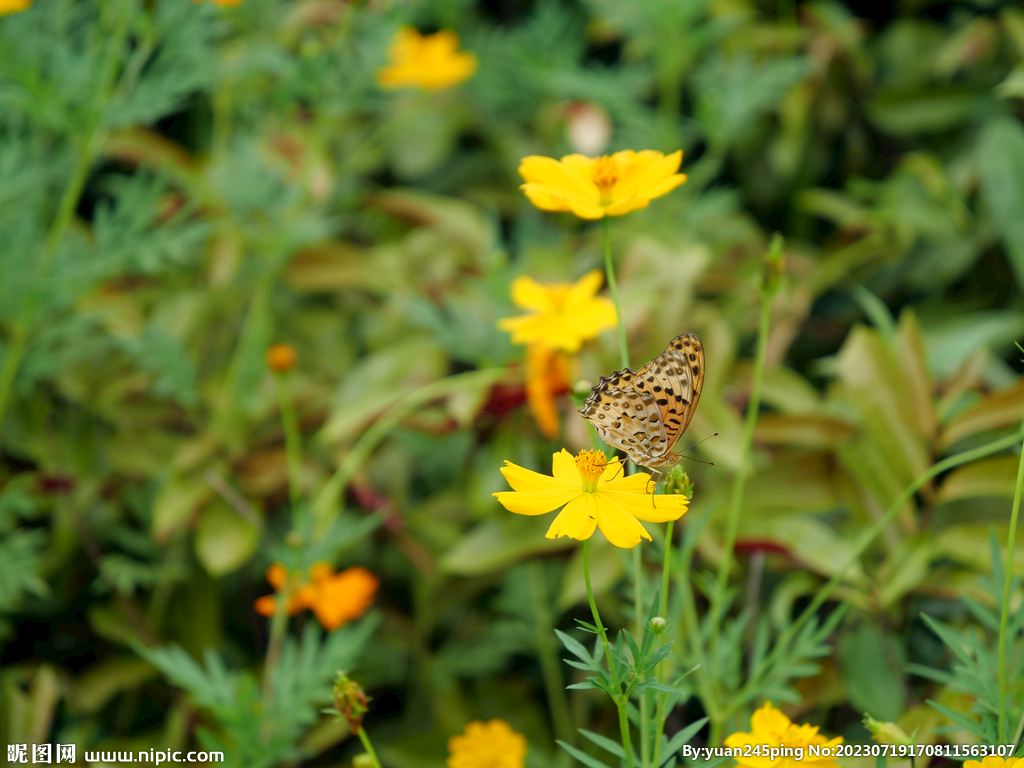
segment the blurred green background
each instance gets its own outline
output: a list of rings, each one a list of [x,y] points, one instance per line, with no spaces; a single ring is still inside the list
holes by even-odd
[[[1009,432],[1024,414],[1024,369],[1013,343],[1024,336],[1024,13],[1015,1],[844,3],[834,0],[421,0],[417,1],[247,0],[232,8],[181,0],[42,0],[0,21],[0,742],[77,743],[80,749],[184,748],[219,743],[239,765],[345,765],[358,748],[342,726],[316,714],[342,659],[373,698],[366,725],[388,768],[441,766],[447,738],[471,720],[502,717],[529,738],[532,767],[554,761],[553,717],[542,668],[559,629],[588,616],[574,542],[544,540],[545,521],[511,516],[490,495],[508,488],[498,470],[505,459],[548,473],[553,451],[588,447],[588,434],[569,397],[559,396],[564,435],[546,440],[524,404],[522,352],[495,323],[518,312],[508,294],[515,275],[568,282],[601,265],[600,226],[534,209],[518,189],[522,156],[683,148],[686,185],[610,226],[633,362],[650,360],[678,332],[698,332],[707,347],[706,387],[687,436],[707,462],[685,464],[697,488],[690,514],[703,520],[691,543],[696,574],[715,569],[750,386],[762,255],[773,231],[785,236],[785,280],[773,308],[764,396],[740,530],[736,606],[780,627],[846,559],[855,541],[910,481],[939,459]],[[865,740],[861,714],[899,722],[921,743],[970,739],[924,700],[968,712],[974,699],[951,681],[911,673],[907,663],[947,669],[951,659],[920,613],[963,627],[977,618],[959,598],[994,607],[978,577],[991,573],[990,531],[1004,543],[1018,457],[1002,454],[945,473],[919,491],[836,594],[850,608],[818,669],[793,670],[779,684],[793,715],[853,741]],[[254,612],[268,564],[290,552],[295,561],[367,566],[381,580],[375,611],[309,665],[280,740],[253,750],[268,621]],[[343,494],[321,508],[331,532],[293,539],[278,384],[263,362],[268,346],[282,341],[299,351],[290,385],[303,441],[301,488],[311,502],[366,431],[403,398],[453,374],[506,368],[499,384],[485,378],[445,389],[402,414],[356,462]],[[426,32],[452,28],[480,63],[472,79],[444,91],[383,90],[374,82],[395,31],[406,23]],[[630,621],[629,557],[594,539],[595,588],[612,627]],[[591,381],[618,368],[614,330],[584,347],[574,374]],[[574,725],[614,729],[614,711],[589,692],[571,691],[568,710]],[[705,712],[696,696],[671,715],[669,732]],[[742,683],[743,627],[738,626],[736,681]],[[748,709],[722,725],[746,731]],[[142,656],[176,644],[182,656]],[[293,634],[316,632],[308,613]],[[654,580],[660,544],[647,549]]]

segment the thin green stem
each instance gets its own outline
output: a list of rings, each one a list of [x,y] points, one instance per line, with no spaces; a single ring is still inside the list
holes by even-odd
[[[97,99],[84,128],[78,156],[66,183],[35,271],[37,277],[43,277],[50,271],[66,231],[72,220],[102,138],[100,120],[115,87],[119,55],[123,50],[129,22],[133,14],[130,6],[134,0],[124,0],[113,13],[114,26],[110,33],[106,54],[100,70],[97,89]],[[34,311],[31,298],[27,298],[11,329],[10,342],[0,374],[0,431],[10,402],[15,378],[29,340]],[[107,38],[102,16],[96,28],[96,44]],[[112,9],[113,5],[107,4],[104,8]]]
[[[662,588],[661,589],[658,615],[664,618],[667,617],[668,607],[668,594],[670,582],[671,568],[671,557],[672,543],[674,528],[674,520],[670,520],[667,524],[665,532],[665,549],[663,559]]]
[[[360,727],[357,734],[365,750],[371,761],[373,768],[381,768],[381,763],[364,728]]]
[[[603,243],[604,247],[605,272],[610,294],[616,310],[618,322],[618,335],[621,367],[625,368],[629,366],[629,354],[624,315],[623,315],[619,298],[617,282],[612,258],[609,217],[605,216],[602,220]]]
[[[718,570],[712,609],[714,613],[712,620],[710,646],[715,657],[718,643],[721,620],[725,610],[725,592],[733,561],[733,551],[737,535],[746,481],[749,476],[753,437],[758,416],[765,368],[773,292],[766,287],[762,293],[751,394],[748,403],[741,441],[737,472],[733,482],[722,555]],[[709,671],[713,679],[717,678],[718,670],[713,668]]]
[[[1018,516],[1024,484],[1024,445],[1023,444],[1018,466],[1018,471],[1007,539],[1006,555],[1004,559],[1004,580],[998,641],[998,665],[997,670],[998,692],[998,743],[1006,743],[1006,642],[1013,564],[1013,556]],[[1024,421],[1020,427],[1024,431]]]
[[[398,401],[360,436],[316,498],[313,505],[313,513],[316,533],[323,533],[329,526],[336,515],[341,496],[351,479],[376,447],[401,420],[427,403],[453,393],[491,384],[501,379],[505,374],[505,368],[496,368],[456,374],[431,383],[409,394]]]
[[[658,617],[667,618],[668,604],[668,594],[671,571],[671,553],[674,522],[670,520],[667,524],[665,534],[665,548],[663,560],[662,583],[659,604]],[[667,705],[668,693],[658,692],[656,698],[655,726],[653,759],[652,763],[655,768],[660,765],[661,741],[667,716]],[[664,665],[660,662],[656,668],[656,678],[659,683],[664,683]]]
[[[621,736],[623,748],[626,756],[626,768],[633,768],[634,763],[626,704],[621,692],[621,686],[616,665],[612,657],[606,630],[601,620],[597,607],[591,583],[589,564],[589,538],[583,541],[583,570],[588,600],[609,669],[613,687],[618,693],[613,698],[618,710]]]
[[[772,650],[761,666],[762,673],[749,679],[744,687],[737,693],[722,715],[726,717],[755,696],[765,675],[771,672],[775,664],[785,652],[790,642],[831,595],[841,582],[849,568],[859,559],[873,541],[895,518],[903,507],[921,487],[940,474],[953,468],[985,457],[1016,445],[1024,438],[1024,424],[1016,433],[944,459],[936,463],[905,487],[883,515],[862,537],[848,559],[819,591],[797,619],[780,636]]]
[[[271,622],[270,637],[264,667],[264,675],[262,697],[263,708],[265,712],[272,711],[272,704],[275,693],[277,671],[288,622],[287,607],[291,597],[291,590],[288,580],[276,597],[276,609]],[[266,738],[269,721],[264,721],[261,735]]]
[[[548,701],[558,738],[572,744],[576,744],[576,734],[572,726],[572,721],[565,695],[564,684],[555,646],[553,642],[551,629],[554,625],[545,588],[543,569],[539,562],[532,560],[526,566],[530,590],[536,635],[535,640],[540,661]]]
[[[289,485],[289,500],[294,515],[298,507],[301,497],[302,448],[299,428],[291,390],[291,373],[281,373],[276,376],[277,390],[282,423],[285,438]]]
[[[681,645],[689,641],[692,658],[696,660],[698,684],[701,690],[701,701],[712,723],[718,721],[720,709],[717,694],[709,676],[706,652],[701,635],[701,627],[696,606],[691,578],[693,554],[699,529],[698,520],[693,520],[688,526],[687,535],[684,540],[679,574],[677,578],[683,606],[683,615],[684,623],[679,626],[679,639]],[[711,514],[709,509],[704,516]],[[715,745],[719,742],[709,742]]]

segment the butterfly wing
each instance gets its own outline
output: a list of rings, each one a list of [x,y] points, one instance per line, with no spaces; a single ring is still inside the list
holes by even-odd
[[[695,410],[703,387],[704,373],[704,357],[703,346],[696,334],[688,333],[679,335],[671,341],[665,351],[637,372],[634,386],[653,392],[668,442],[664,447],[665,453],[669,452],[688,426]]]
[[[703,385],[704,371],[703,345],[695,334],[681,334],[671,341],[663,353],[637,371],[628,368],[601,378],[579,412],[593,424],[604,441],[613,447],[623,451],[640,466],[652,467],[673,463],[677,458],[671,450],[692,419]]]
[[[603,377],[587,399],[579,412],[594,425],[597,432],[607,444],[626,453],[637,464],[647,466],[667,439],[660,419],[655,397],[649,392],[633,388],[630,383],[635,375],[629,368],[608,377]],[[616,378],[623,387],[611,386]]]

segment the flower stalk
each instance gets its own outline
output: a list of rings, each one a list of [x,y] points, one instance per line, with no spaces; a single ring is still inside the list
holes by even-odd
[[[761,288],[761,302],[752,386],[742,433],[737,473],[733,483],[728,512],[722,559],[719,564],[712,608],[713,614],[711,643],[712,657],[717,659],[717,648],[721,621],[724,608],[726,586],[733,562],[733,552],[737,535],[745,485],[751,470],[750,465],[753,437],[758,417],[766,360],[772,301],[778,289],[778,277],[781,267],[783,239],[777,233],[772,240],[765,258],[765,272]],[[717,678],[718,670],[714,667],[709,671],[713,679]]]

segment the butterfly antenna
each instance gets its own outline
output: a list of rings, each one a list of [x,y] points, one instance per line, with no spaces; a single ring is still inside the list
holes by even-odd
[[[680,453],[680,458],[686,458],[690,460],[712,466],[716,466],[715,462],[701,460],[694,457],[686,456]],[[703,439],[683,450],[689,450],[697,446],[710,439],[719,435],[719,432],[716,432],[711,435]]]

